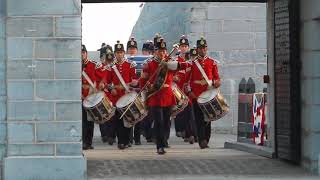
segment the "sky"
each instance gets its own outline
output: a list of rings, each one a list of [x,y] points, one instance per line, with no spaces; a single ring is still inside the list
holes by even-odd
[[[117,40],[118,40],[126,46],[126,44],[130,37],[131,32],[139,16],[142,9],[143,8],[139,7],[142,3],[140,2],[138,3],[91,3],[83,4],[82,17],[82,43],[85,44],[88,51],[95,51],[100,48],[102,43],[110,44],[113,47]]]

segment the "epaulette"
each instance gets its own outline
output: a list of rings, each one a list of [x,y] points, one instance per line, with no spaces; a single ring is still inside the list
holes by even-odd
[[[130,68],[136,67],[137,65],[135,61],[128,61],[130,64]]]
[[[103,69],[104,70],[112,71],[111,70],[112,65],[108,64],[104,66]]]
[[[95,64],[95,69],[101,68],[102,67],[102,63],[94,61],[90,61]]]
[[[148,62],[157,61],[155,57],[151,57]]]
[[[221,63],[217,60],[209,56],[206,57],[211,60],[216,64],[217,64]]]
[[[150,57],[146,59],[145,59],[142,64],[143,65],[147,64],[148,62],[152,61],[152,58],[154,57]]]

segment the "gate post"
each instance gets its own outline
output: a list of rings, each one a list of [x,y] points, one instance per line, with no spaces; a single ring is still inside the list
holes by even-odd
[[[246,83],[247,83],[245,78],[242,78],[239,84],[239,88],[238,103],[238,126],[237,141],[240,142],[242,137],[244,136],[243,132],[244,133],[243,123],[245,122],[246,116],[245,110],[246,102],[246,93],[245,95],[246,87]]]
[[[43,180],[54,179],[83,180],[87,179],[87,162],[82,153],[81,70],[81,0],[30,0],[26,1],[16,0],[5,0],[5,6],[0,5],[0,16],[1,8],[5,7],[6,17],[6,50],[5,54],[6,64],[6,88],[7,92],[6,121],[7,134],[5,140],[7,147],[3,163],[3,180],[22,180],[39,179]],[[0,134],[3,132],[0,126]]]

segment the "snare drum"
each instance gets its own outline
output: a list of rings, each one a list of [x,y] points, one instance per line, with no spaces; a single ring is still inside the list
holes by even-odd
[[[176,100],[176,105],[173,107],[171,117],[172,118],[174,119],[177,115],[178,114],[184,110],[188,105],[189,100],[187,96],[180,90],[176,84],[173,84],[172,86],[172,90],[175,98]]]
[[[99,92],[90,95],[83,101],[83,105],[84,109],[88,112],[88,114],[92,117],[87,119],[90,121],[92,121],[98,124],[102,124],[109,120],[114,116],[116,108],[115,108],[110,100],[106,97],[104,92]]]
[[[201,93],[197,100],[198,103],[200,108],[204,114],[206,117],[207,115],[207,119],[205,118],[206,121],[214,121],[219,119],[228,113],[229,109],[229,107],[226,102],[226,101],[218,89],[210,89]]]
[[[123,114],[126,110],[126,112],[123,116],[124,126],[128,128],[132,127],[134,125],[138,122],[144,119],[144,117],[146,117],[148,113],[146,106],[141,96],[137,97],[139,95],[135,92],[131,92],[124,95],[117,101],[116,106],[120,113]]]

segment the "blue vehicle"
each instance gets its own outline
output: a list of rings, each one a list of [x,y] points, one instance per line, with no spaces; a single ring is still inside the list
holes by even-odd
[[[140,76],[142,71],[143,63],[152,56],[138,55],[139,56],[135,56],[127,57],[128,60],[133,61],[137,64],[136,69],[136,71],[139,78]]]

